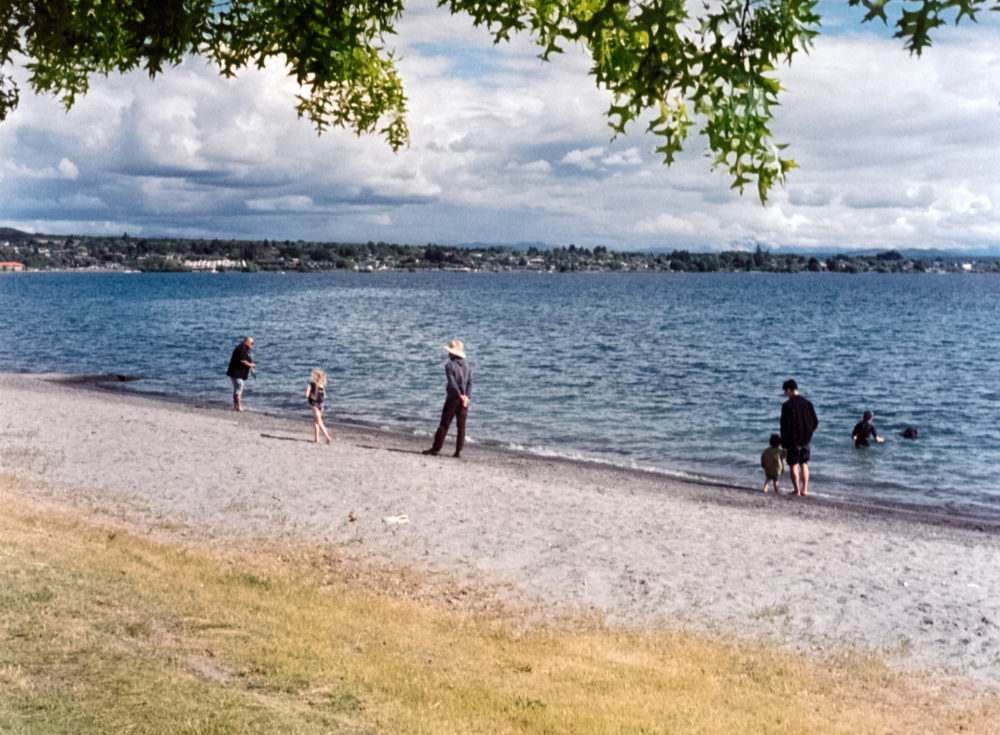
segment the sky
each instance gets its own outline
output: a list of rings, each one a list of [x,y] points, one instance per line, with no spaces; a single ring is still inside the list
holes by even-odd
[[[22,103],[0,127],[0,225],[40,233],[360,242],[603,246],[616,250],[685,249],[696,251],[765,248],[805,253],[811,250],[933,249],[1000,254],[1000,13],[983,13],[979,23],[939,29],[921,58],[912,57],[881,23],[860,24],[863,12],[841,0],[822,0],[823,28],[811,51],[777,74],[786,90],[770,129],[799,165],[762,207],[753,184],[739,196],[724,171],[712,171],[704,140],[695,134],[669,168],[654,151],[659,142],[638,124],[614,141],[605,114],[611,96],[594,86],[584,53],[571,52],[544,64],[527,36],[495,47],[488,32],[435,6],[434,0],[410,0],[392,41],[409,102],[410,146],[394,154],[382,138],[333,129],[320,136],[294,110],[296,87],[280,64],[227,79],[196,57],[152,80],[143,72],[94,78],[90,92],[67,113],[56,98],[31,94],[21,68]]]

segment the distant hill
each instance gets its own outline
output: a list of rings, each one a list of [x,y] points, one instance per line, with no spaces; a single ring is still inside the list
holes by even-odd
[[[999,257],[986,250],[972,251],[953,251],[930,249],[903,249],[898,251],[905,258],[916,259],[920,258],[931,259],[961,259],[974,258],[982,260],[995,260]]]
[[[6,227],[0,227],[0,238],[11,239],[26,239],[34,236],[33,233],[29,233],[12,228]]]
[[[886,249],[870,248],[861,249],[848,247],[841,248],[821,247],[802,249],[797,249],[793,246],[773,246],[760,243],[759,247],[764,251],[776,256],[797,255],[815,258],[822,261],[838,255],[844,255],[854,258],[872,258],[888,252],[898,252],[903,258],[913,260],[929,260],[960,261],[973,259],[994,261],[1000,259],[1000,255],[988,249],[974,250],[949,250],[929,248]],[[725,252],[753,252],[758,244],[734,244],[729,248],[719,251],[713,249],[697,251],[692,250],[691,255]],[[678,249],[670,247],[663,247],[640,250],[645,253],[668,254]]]

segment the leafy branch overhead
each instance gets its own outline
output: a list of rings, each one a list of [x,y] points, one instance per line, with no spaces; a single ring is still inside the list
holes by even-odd
[[[57,94],[68,108],[88,90],[91,76],[143,68],[153,77],[190,55],[202,55],[228,77],[249,66],[262,67],[274,58],[284,64],[301,89],[295,109],[321,132],[332,125],[367,134],[378,133],[395,151],[407,144],[406,97],[387,41],[405,9],[403,0],[42,0],[16,2],[0,1],[0,121],[18,105],[20,91],[9,69],[22,59],[33,91]],[[585,47],[592,60],[591,72],[597,85],[614,96],[606,114],[616,137],[640,120],[659,141],[657,150],[669,165],[684,147],[693,124],[705,138],[713,167],[725,169],[740,192],[753,183],[762,202],[795,164],[772,138],[769,126],[782,91],[774,69],[810,47],[821,26],[815,0],[706,0],[700,11],[691,12],[691,0],[438,0],[452,14],[468,14],[475,25],[487,27],[498,44],[516,33],[527,33],[538,42],[543,60],[572,47]],[[847,0],[865,14],[860,19],[893,24],[906,49],[918,55],[931,44],[931,32],[946,22],[975,21],[980,11],[1000,11],[998,0]]]

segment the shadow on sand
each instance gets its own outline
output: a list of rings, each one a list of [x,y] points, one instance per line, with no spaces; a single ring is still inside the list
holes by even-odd
[[[294,441],[299,442],[314,443],[313,440],[298,437],[280,436],[269,434],[263,433],[259,436],[268,439],[286,441]]]

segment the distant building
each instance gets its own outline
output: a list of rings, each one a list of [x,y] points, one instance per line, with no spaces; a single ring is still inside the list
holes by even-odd
[[[19,262],[0,262],[0,271],[5,272],[16,272],[24,270],[24,264]]]
[[[243,269],[246,265],[246,260],[241,260],[227,259],[212,259],[190,260],[183,261],[184,265],[192,270],[206,270],[210,271],[223,270],[232,270]]]

